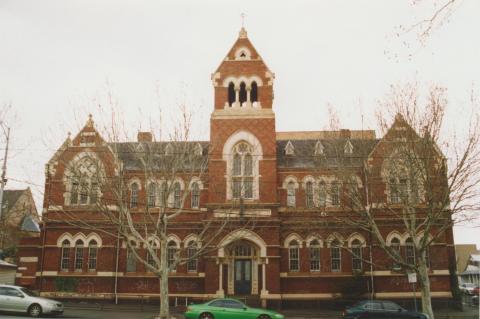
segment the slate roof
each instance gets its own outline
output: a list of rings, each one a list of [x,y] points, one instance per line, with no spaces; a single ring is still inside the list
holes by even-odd
[[[202,147],[202,155],[186,164],[184,169],[198,169],[207,163],[208,151],[209,142],[201,141],[193,141],[191,142],[136,142],[114,143],[109,143],[109,145],[122,162],[125,170],[136,170],[143,169],[143,165],[141,163],[141,158],[150,158],[158,170],[165,166],[163,164],[167,158],[166,155],[167,146],[172,144],[172,151],[178,150],[179,153],[189,149],[194,150],[199,143]]]
[[[361,167],[363,163],[380,139],[357,139],[338,138],[334,139],[306,140],[291,140],[290,141],[294,147],[294,155],[285,155],[285,147],[290,140],[278,140],[277,141],[277,166],[280,168],[317,168],[322,167],[326,168],[345,167]],[[324,149],[323,154],[315,155],[315,147],[318,141],[323,145]],[[353,150],[352,154],[346,154],[344,148],[348,140],[353,144]]]
[[[2,202],[2,206],[8,211],[12,208],[20,197],[26,190],[4,190]]]
[[[315,168],[356,167],[361,167],[363,163],[380,139],[358,139],[336,138],[334,139],[285,140],[277,140],[277,166],[280,168],[306,168],[311,169]],[[165,158],[166,149],[168,144],[175,145],[173,148],[180,147],[183,151],[185,147],[193,149],[198,143],[203,147],[202,156],[199,156],[197,160],[191,163],[194,167],[198,168],[208,162],[208,152],[209,142],[205,141],[194,141],[190,142],[180,142],[176,143],[168,142],[139,142],[109,143],[110,147],[115,151],[122,162],[125,170],[135,170],[142,169],[142,166],[139,155],[143,152],[152,155],[152,159],[159,170],[162,166],[162,162]],[[294,148],[294,155],[289,155],[285,154],[285,147],[290,140]],[[318,141],[323,145],[324,153],[316,155],[314,150]],[[349,155],[343,150],[348,140],[353,146],[353,152]],[[192,169],[192,165],[188,165],[185,169]]]

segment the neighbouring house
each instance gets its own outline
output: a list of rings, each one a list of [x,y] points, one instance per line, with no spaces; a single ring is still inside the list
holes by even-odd
[[[460,283],[474,283],[480,286],[480,250],[476,250],[476,245],[456,245],[457,257],[457,271]],[[457,250],[457,246],[469,246],[467,247],[461,247]]]
[[[97,174],[110,181],[119,176],[125,179],[125,206],[135,213],[148,208],[154,215],[162,208],[179,208],[175,202],[189,189],[188,199],[182,207],[189,214],[170,222],[167,255],[174,259],[177,250],[187,247],[193,251],[201,245],[198,234],[205,221],[214,224],[231,212],[237,226],[250,219],[256,222],[252,230],[230,228],[223,230],[217,241],[210,243],[206,254],[181,265],[169,274],[170,297],[206,299],[231,295],[262,299],[262,303],[332,300],[338,297],[345,285],[359,275],[375,298],[411,298],[413,294],[404,269],[392,261],[365,230],[340,223],[337,218],[350,203],[345,193],[358,194],[357,201],[369,202],[378,210],[388,207],[388,220],[380,225],[387,244],[408,260],[416,261],[413,240],[392,212],[398,212],[404,200],[411,198],[419,210],[423,209],[421,188],[414,187],[418,182],[398,160],[397,149],[405,144],[402,134],[418,135],[400,115],[396,117],[388,133],[378,138],[373,130],[350,130],[277,132],[273,105],[274,73],[270,71],[242,28],[238,38],[211,78],[214,92],[209,140],[181,142],[174,145],[167,141],[154,141],[150,132],[139,132],[138,140],[119,143],[105,140],[96,128],[92,116],[73,138],[69,135],[47,164],[41,233],[39,237],[26,237],[20,244],[17,283],[34,287],[44,296],[54,296],[62,290],[63,295],[78,298],[140,298],[144,296],[159,297],[159,279],[132,255],[132,248],[148,260],[153,257],[139,244],[120,240],[107,233],[68,223],[70,216],[84,220],[98,218],[98,202],[105,200],[107,209],[115,212],[119,207],[108,201],[113,192],[93,178]],[[155,171],[155,179],[143,178],[141,164],[133,154],[153,149],[160,163],[169,159],[175,147],[191,145],[195,156],[209,162],[206,171],[180,177],[170,184],[175,191],[171,199],[164,196],[167,185],[161,170]],[[428,260],[432,297],[451,298],[449,266],[456,264],[452,229],[448,228],[429,248]],[[341,176],[347,173],[352,178],[342,183]],[[364,261],[371,256],[376,261],[373,266]],[[243,205],[231,210],[233,203]],[[291,81],[309,81],[292,77]],[[295,112],[294,104],[288,112]],[[310,92],[314,103],[315,92]]]
[[[15,281],[15,275],[17,270],[17,266],[14,264],[7,262],[4,260],[0,259],[0,284],[14,285]]]
[[[0,219],[0,251],[3,251],[3,257],[7,259],[15,257],[15,253],[16,247],[24,231],[34,231],[39,232],[40,230],[38,225],[39,221],[39,217],[30,187],[25,189],[9,190],[4,190],[3,196],[2,211]]]

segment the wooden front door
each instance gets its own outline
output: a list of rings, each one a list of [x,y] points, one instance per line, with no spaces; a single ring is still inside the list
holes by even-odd
[[[235,262],[235,280],[234,287],[236,295],[247,295],[251,294],[251,290],[252,286],[251,287],[252,267],[252,260],[239,259],[241,260],[236,259]]]

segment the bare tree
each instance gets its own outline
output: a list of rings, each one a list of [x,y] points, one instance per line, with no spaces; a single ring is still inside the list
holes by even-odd
[[[417,84],[410,84],[403,86],[393,86],[390,94],[382,101],[378,118],[385,135],[375,147],[379,153],[371,152],[363,166],[363,189],[359,189],[355,175],[347,170],[338,173],[343,185],[342,205],[343,213],[338,217],[338,221],[369,233],[376,244],[392,259],[394,263],[407,271],[416,273],[421,291],[422,309],[430,318],[434,318],[431,302],[429,271],[429,246],[439,240],[443,240],[446,233],[451,230],[454,224],[478,218],[480,207],[478,199],[480,179],[479,113],[473,113],[465,136],[444,139],[444,121],[447,102],[444,88],[433,86],[429,89],[427,97],[422,101]],[[399,247],[387,242],[385,227],[393,227],[408,234],[405,254],[400,253]],[[381,159],[382,166],[373,164],[377,159]],[[393,116],[395,124],[390,123]]]
[[[120,142],[120,136],[124,136],[123,123],[116,117],[104,133],[111,141],[103,141],[95,129],[92,117],[78,136],[71,141],[69,137],[62,147],[66,151],[72,144],[88,146],[81,157],[75,158],[68,156],[62,161],[65,167],[63,179],[66,186],[65,200],[68,205],[90,205],[90,211],[83,214],[66,209],[56,213],[50,212],[43,217],[46,222],[60,219],[80,228],[95,230],[116,238],[118,248],[122,242],[127,250],[127,262],[138,261],[159,279],[160,301],[159,319],[170,318],[168,282],[169,273],[175,271],[178,265],[184,264],[195,269],[199,257],[218,249],[219,236],[233,229],[237,230],[253,228],[254,218],[245,219],[242,215],[242,199],[233,201],[231,209],[225,210],[221,217],[212,217],[210,212],[200,208],[201,186],[209,187],[209,191],[215,191],[217,185],[209,185],[207,174],[209,154],[212,150],[207,142],[190,142],[191,117],[184,107],[179,122],[174,125],[171,133],[165,142],[152,142],[153,132],[140,133],[146,141],[140,142]],[[170,236],[182,221],[190,221],[195,238],[181,247]],[[46,200],[56,201],[46,193]]]

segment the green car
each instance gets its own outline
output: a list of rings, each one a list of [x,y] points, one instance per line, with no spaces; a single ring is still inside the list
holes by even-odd
[[[215,299],[202,304],[189,305],[184,315],[186,319],[284,319],[284,316],[276,312],[270,310],[253,308],[248,307],[240,301],[233,299]]]

